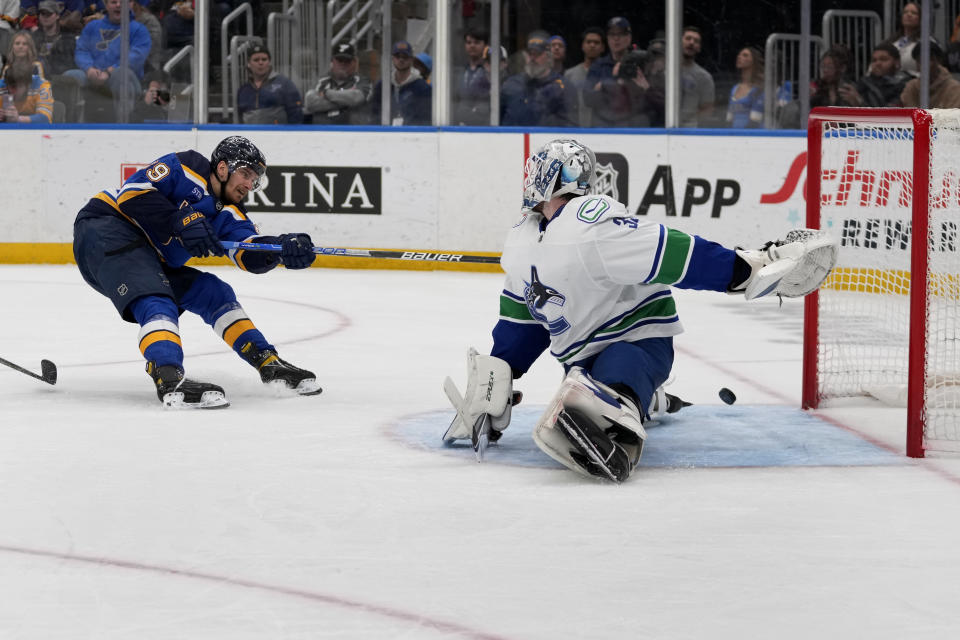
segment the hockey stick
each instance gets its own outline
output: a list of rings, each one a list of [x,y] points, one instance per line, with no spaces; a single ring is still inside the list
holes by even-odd
[[[38,375],[13,363],[2,358],[0,358],[1,363],[20,372],[47,383],[51,385],[55,384],[57,380],[57,369],[54,363],[45,359],[41,361],[41,366],[42,374]]]
[[[369,250],[332,247],[313,247],[313,252],[320,255],[359,258],[395,259],[413,261],[499,264],[500,257],[469,254],[409,251],[397,251],[373,249]],[[243,242],[221,241],[223,248],[227,250],[239,250],[277,252],[281,252],[281,244],[271,244]]]

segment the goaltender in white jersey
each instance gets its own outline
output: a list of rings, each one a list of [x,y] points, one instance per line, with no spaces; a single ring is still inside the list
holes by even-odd
[[[508,322],[546,327],[550,340],[550,351],[561,363],[576,362],[597,354],[611,343],[677,335],[682,330],[669,285],[683,280],[688,268],[702,270],[696,275],[703,280],[712,274],[702,272],[703,265],[689,264],[695,237],[629,216],[623,204],[601,195],[587,195],[570,200],[548,220],[536,212],[525,213],[508,235],[500,262],[507,276],[500,304],[501,319]]]
[[[445,441],[470,438],[480,460],[489,441],[496,441],[510,421],[510,407],[520,400],[512,385],[546,348],[566,369],[566,377],[535,428],[532,436],[540,448],[573,471],[618,482],[626,479],[638,465],[646,435],[643,424],[652,414],[677,408],[664,406],[665,394],[656,392],[668,379],[674,358],[673,337],[683,331],[670,287],[744,294],[747,300],[772,293],[800,297],[818,288],[836,262],[837,244],[823,232],[797,229],[755,251],[734,250],[630,214],[622,203],[591,192],[597,176],[594,152],[575,140],[554,140],[537,151],[527,162],[523,214],[508,236],[500,262],[507,276],[500,300],[500,318],[493,331],[494,345],[488,357],[469,349],[467,389],[463,397],[448,377],[443,387],[458,413],[444,436]]]

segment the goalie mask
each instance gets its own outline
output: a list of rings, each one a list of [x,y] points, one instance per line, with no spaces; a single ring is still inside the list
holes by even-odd
[[[591,192],[596,181],[596,159],[592,150],[573,139],[558,139],[547,143],[527,160],[525,171],[523,206],[524,211],[534,210],[538,205],[560,195],[568,194],[577,195],[585,195]]]
[[[248,139],[242,136],[229,136],[221,141],[212,153],[210,161],[213,169],[222,161],[227,162],[228,174],[225,183],[229,180],[231,174],[240,167],[247,167],[256,173],[257,177],[253,185],[252,191],[258,191],[264,184],[264,177],[266,169],[266,160],[262,152]]]

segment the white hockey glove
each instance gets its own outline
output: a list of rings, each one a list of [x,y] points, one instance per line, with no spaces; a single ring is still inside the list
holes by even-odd
[[[751,272],[747,280],[731,286],[727,291],[732,294],[743,293],[748,300],[774,293],[786,297],[802,297],[819,288],[836,264],[839,247],[837,241],[824,231],[811,229],[796,229],[788,232],[784,238],[769,242],[761,250],[736,249],[736,254],[750,265]]]
[[[467,355],[467,370],[468,374],[466,391],[462,396],[450,376],[445,379],[443,387],[447,396],[457,413],[443,437],[445,444],[460,439],[471,439],[478,461],[482,461],[485,450],[489,442],[498,440],[502,431],[509,425],[512,405],[519,402],[520,394],[512,391],[512,372],[508,362],[492,356],[480,355],[471,346]]]

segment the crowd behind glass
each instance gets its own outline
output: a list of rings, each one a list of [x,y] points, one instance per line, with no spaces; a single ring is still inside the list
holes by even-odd
[[[164,72],[164,65],[194,39],[194,0],[129,0],[130,13],[124,21],[121,0],[0,0],[0,51],[3,55],[0,120],[4,123],[99,122],[166,123],[191,121],[189,71]],[[637,42],[629,15],[615,15],[575,33],[553,33],[536,29],[511,41],[517,50],[500,47],[499,56],[491,56],[490,38],[482,23],[455,29],[450,75],[450,125],[465,126],[572,127],[664,127],[666,98],[666,42],[661,32],[644,42]],[[380,125],[383,94],[378,48],[364,47],[364,41],[337,42],[329,52],[330,67],[319,81],[303,87],[275,70],[271,49],[260,43],[246,49],[244,78],[234,97],[239,122],[250,124]],[[765,111],[771,84],[764,81],[764,53],[758,43],[744,44],[732,61],[711,60],[703,49],[712,25],[686,24],[682,29],[680,53],[679,127],[798,128],[803,122],[796,89],[784,81],[775,87],[774,114]],[[810,106],[921,106],[919,71],[920,3],[906,2],[900,9],[896,30],[871,46],[864,72],[856,75],[853,57],[866,54],[837,41],[815,59],[809,93]],[[390,44],[389,125],[432,125],[434,56],[399,36]],[[929,107],[960,107],[960,26],[949,37],[930,40]],[[213,0],[210,4],[211,75],[223,72],[216,65],[220,48],[219,21],[243,0]],[[491,57],[499,57],[499,89],[491,102]],[[127,22],[127,66],[121,65],[121,23]],[[233,121],[222,112],[209,121]],[[497,117],[491,119],[491,103],[499,105]]]

